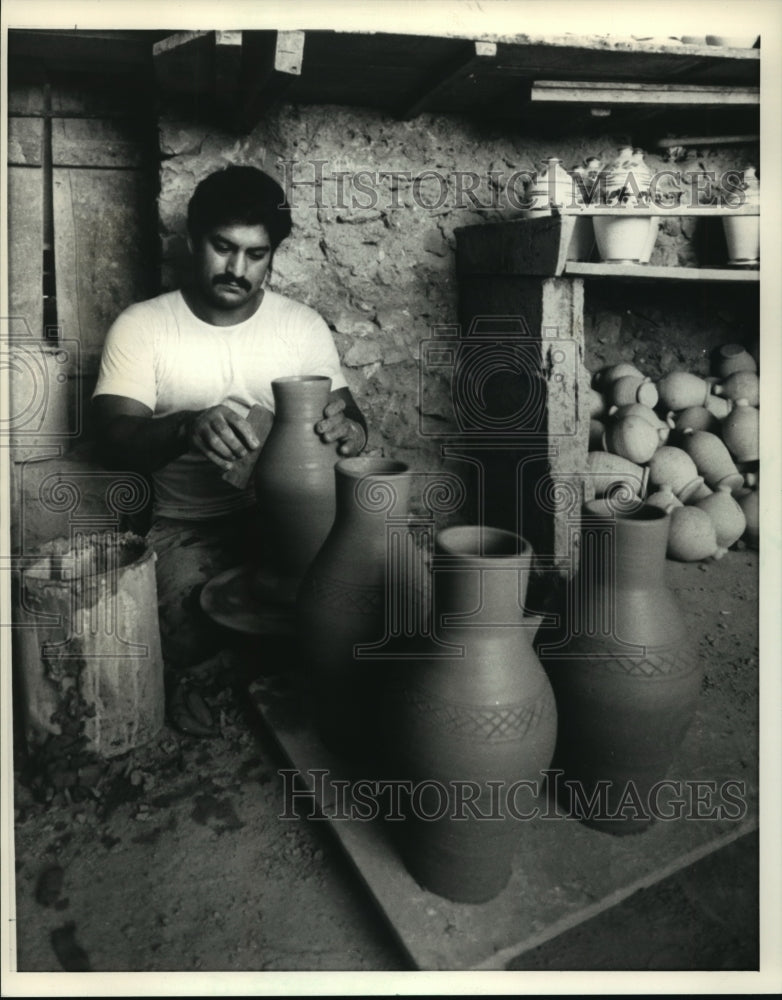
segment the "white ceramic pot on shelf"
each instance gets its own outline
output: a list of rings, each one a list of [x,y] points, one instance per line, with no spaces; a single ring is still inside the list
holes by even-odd
[[[659,227],[659,217],[654,215],[638,215],[628,214],[627,216],[619,215],[595,215],[593,219],[596,242],[601,259],[605,262],[614,263],[648,263],[654,247]]]

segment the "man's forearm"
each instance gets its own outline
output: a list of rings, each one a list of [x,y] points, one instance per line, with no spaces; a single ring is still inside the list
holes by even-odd
[[[105,426],[98,429],[97,436],[98,452],[101,460],[108,468],[127,469],[144,473],[154,472],[187,451],[190,446],[192,424],[198,414],[194,411],[181,411],[161,418],[152,419],[147,417],[128,415],[116,415]]]

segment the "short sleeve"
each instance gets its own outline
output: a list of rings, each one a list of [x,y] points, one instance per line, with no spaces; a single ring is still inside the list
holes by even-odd
[[[157,400],[157,393],[154,350],[155,332],[152,319],[141,306],[137,305],[126,309],[115,321],[108,332],[103,349],[97,383],[92,397],[109,394],[127,397],[139,401],[154,411]]]
[[[332,382],[332,391],[347,386],[347,381],[342,370],[338,353],[330,330],[324,319],[315,311],[306,307],[307,317],[306,334],[301,343],[301,353],[300,358],[301,370],[300,374],[317,374],[329,376]]]

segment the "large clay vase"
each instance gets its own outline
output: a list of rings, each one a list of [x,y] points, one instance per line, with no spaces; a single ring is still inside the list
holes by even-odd
[[[335,511],[334,465],[338,458],[336,442],[326,443],[315,433],[314,426],[322,417],[331,389],[331,378],[313,375],[278,378],[272,381],[275,409],[274,422],[255,466],[254,481],[258,510],[261,547],[255,572],[253,589],[257,597],[293,602],[302,577],[322,545],[333,524]]]
[[[582,516],[579,571],[570,587],[562,627],[547,638],[544,628],[539,634],[539,654],[551,680],[556,695],[559,718],[559,739],[553,767],[565,771],[556,782],[557,797],[569,814],[594,827],[619,835],[644,830],[653,820],[656,809],[654,788],[665,775],[693,717],[701,683],[701,668],[676,600],[665,585],[664,574],[670,515],[664,510],[643,505],[628,513],[614,512],[605,500],[586,503]]]
[[[389,594],[388,530],[406,519],[409,488],[408,465],[389,459],[365,457],[340,460],[335,466],[336,488],[336,516],[329,534],[302,581],[296,603],[296,623],[308,711],[323,742],[347,761],[358,759],[366,740],[375,680],[383,661],[362,655],[361,648],[383,643]]]
[[[498,894],[508,882],[520,820],[519,809],[530,807],[529,791],[515,804],[510,790],[515,782],[528,782],[527,788],[544,788],[543,772],[551,762],[556,738],[556,710],[552,688],[532,646],[537,620],[523,618],[532,549],[527,542],[514,533],[494,528],[461,525],[438,532],[433,569],[434,597],[434,632],[440,645],[401,672],[387,702],[386,729],[393,744],[394,775],[410,782],[413,790],[399,834],[405,864],[419,883],[437,894],[462,902],[482,902]],[[472,798],[469,808],[459,808],[465,793]]]

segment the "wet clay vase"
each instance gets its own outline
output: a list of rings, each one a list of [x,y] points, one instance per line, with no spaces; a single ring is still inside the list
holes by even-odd
[[[675,496],[670,486],[666,485],[661,487],[657,491],[650,494],[646,499],[647,504],[669,512],[674,508],[683,506],[682,502]]]
[[[746,518],[740,505],[731,493],[730,488],[726,486],[721,486],[710,496],[697,502],[696,506],[708,514],[714,525],[718,549],[715,557],[720,559],[734,543],[743,535],[746,528]]]
[[[714,434],[707,431],[694,431],[684,430],[682,437],[682,447],[694,461],[699,474],[702,475],[707,485],[715,489],[724,484],[735,491],[743,487],[744,481],[723,441]]]
[[[338,458],[336,442],[324,443],[313,428],[322,417],[331,389],[331,378],[314,375],[279,378],[271,381],[275,404],[274,422],[256,463],[254,478],[261,544],[257,568],[254,573],[253,588],[256,597],[292,603],[302,577],[323,543],[334,521],[335,508],[334,465]]]
[[[332,528],[304,577],[297,597],[295,619],[305,686],[305,700],[318,733],[327,746],[348,760],[357,759],[368,735],[366,730],[375,714],[368,712],[379,661],[362,657],[359,647],[381,642],[385,633],[388,586],[388,525],[406,519],[409,487],[408,466],[401,462],[378,458],[363,457],[340,460],[335,466],[336,490],[336,514]]]
[[[399,832],[400,849],[409,871],[423,887],[452,900],[475,903],[493,898],[504,888],[510,876],[512,856],[519,839],[520,818],[504,800],[514,782],[525,781],[542,790],[543,772],[551,762],[556,738],[556,712],[553,691],[531,643],[539,620],[523,618],[532,550],[528,543],[516,534],[496,528],[467,525],[447,528],[437,533],[433,572],[435,633],[442,644],[441,655],[413,662],[392,691],[389,729],[395,745],[396,774],[410,781],[414,790],[405,808],[405,822]],[[473,803],[466,809],[460,806],[460,790],[468,782]]]
[[[668,415],[671,428],[682,433],[685,429],[697,430],[705,430],[713,432],[718,429],[718,419],[704,406],[691,406],[675,413],[671,410]]]
[[[759,377],[756,373],[748,371],[742,371],[731,374],[720,383],[713,387],[713,393],[718,396],[735,402],[744,398],[750,406],[755,406],[759,405]]]
[[[757,408],[749,405],[747,400],[739,398],[730,414],[722,421],[721,430],[723,439],[728,449],[735,460],[740,463],[757,461],[759,457],[759,412]]]
[[[689,562],[721,557],[724,552],[720,547],[717,540],[717,532],[714,522],[707,512],[696,506],[683,506],[670,511],[671,521],[667,549],[668,558],[682,562]]]
[[[619,420],[629,416],[640,417],[657,430],[660,445],[664,444],[669,435],[670,427],[668,423],[660,418],[653,409],[640,403],[632,403],[620,407],[612,406],[609,411],[609,416]]]
[[[643,505],[628,513],[614,513],[605,501],[590,501],[583,510],[580,537],[580,568],[569,588],[564,623],[549,640],[547,628],[538,632],[538,651],[556,693],[559,738],[552,769],[562,768],[553,790],[567,813],[591,826],[617,835],[643,831],[654,821],[654,787],[665,775],[694,715],[701,682],[701,668],[676,600],[665,584],[664,571],[670,516],[663,510]]]

